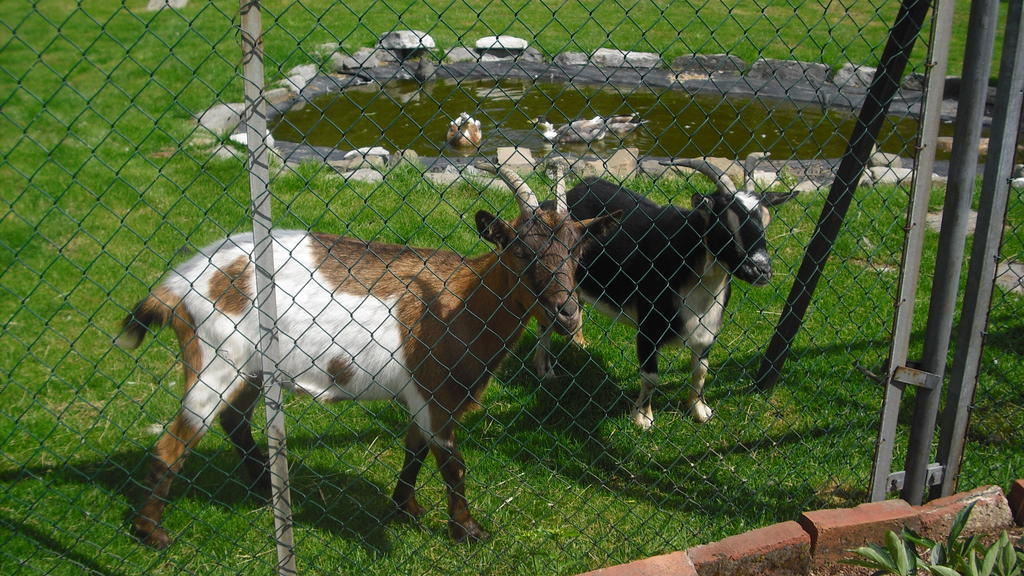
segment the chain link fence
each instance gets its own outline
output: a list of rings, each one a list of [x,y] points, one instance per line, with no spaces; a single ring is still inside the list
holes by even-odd
[[[758,393],[751,384],[818,217],[899,6],[899,2],[619,3],[262,1],[268,132],[258,144],[245,132],[239,4],[230,2],[6,2],[0,21],[0,172],[5,180],[0,238],[0,572],[7,574],[268,574],[278,566],[269,488],[255,347],[258,340],[248,148],[266,145],[273,228],[298,231],[276,238],[278,338],[284,396],[295,557],[299,573],[573,574],[708,542],[820,508],[853,506],[866,500],[883,388],[869,375],[883,368],[889,350],[928,40],[921,37],[781,379],[771,393]],[[996,290],[960,485],[1007,484],[1024,471],[1020,279]],[[1023,205],[1019,186],[1012,192],[1001,257],[1005,278],[1020,278]],[[575,221],[616,215],[587,229],[559,225],[557,205],[532,203],[554,200],[564,184]],[[919,306],[926,302],[934,264],[926,255]],[[941,210],[943,157],[940,151],[932,209]],[[590,183],[589,176],[620,184],[649,200]],[[925,254],[934,253],[938,232],[927,235]],[[704,172],[669,164],[685,157]],[[480,160],[504,167],[496,179]],[[938,144],[952,135],[948,117]],[[958,49],[949,70],[959,75]]]

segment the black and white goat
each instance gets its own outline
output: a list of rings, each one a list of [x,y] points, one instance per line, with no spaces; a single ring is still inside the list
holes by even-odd
[[[621,211],[619,229],[585,250],[580,262],[578,290],[585,301],[592,303],[599,312],[638,328],[636,343],[642,389],[631,414],[634,422],[645,429],[653,425],[652,394],[659,382],[658,351],[668,344],[684,345],[692,351],[691,386],[688,405],[696,421],[707,421],[713,412],[703,400],[703,390],[708,367],[707,352],[719,334],[730,291],[730,280],[733,276],[757,286],[767,283],[772,275],[771,259],[766,245],[765,228],[771,219],[767,208],[789,200],[794,194],[755,194],[749,181],[744,191],[738,191],[729,177],[705,160],[677,160],[672,164],[692,168],[714,180],[717,192],[707,196],[694,194],[692,211],[672,205],[662,206],[630,190],[598,178],[587,178],[568,192],[569,212],[574,219],[587,219]],[[550,374],[550,333],[542,324],[542,336],[533,362],[540,377]]]
[[[565,214],[565,180],[558,179],[556,209],[541,209],[533,192],[518,175],[503,168],[497,171],[519,199],[520,216],[511,224],[483,210],[474,216],[480,236],[498,246],[496,251],[470,258],[446,251],[376,243],[304,231],[273,232],[279,339],[285,384],[325,402],[348,400],[399,400],[411,414],[404,461],[392,498],[398,508],[415,518],[425,511],[415,498],[416,479],[426,454],[432,451],[447,487],[450,534],[457,540],[486,538],[487,534],[470,514],[464,493],[464,464],[455,442],[456,418],[476,405],[493,371],[519,339],[527,320],[540,315],[561,333],[571,334],[581,326],[580,308],[573,286],[581,241],[604,233],[616,224],[613,216],[574,221]],[[240,234],[214,244],[175,269],[127,316],[118,344],[127,349],[138,347],[151,326],[171,325],[179,342],[186,379],[180,411],[156,443],[147,482],[150,491],[133,521],[134,532],[144,543],[161,549],[171,542],[160,524],[171,483],[190,451],[218,418],[260,489],[269,487],[265,456],[252,439],[251,415],[261,390],[254,344],[258,338],[258,314],[254,306],[253,236]]]

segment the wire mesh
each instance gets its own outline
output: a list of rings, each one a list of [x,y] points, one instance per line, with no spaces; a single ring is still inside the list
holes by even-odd
[[[628,3],[432,2],[262,1],[274,227],[295,232],[276,244],[289,296],[279,334],[293,381],[321,383],[285,397],[297,562],[300,573],[576,573],[704,543],[820,508],[855,505],[866,498],[881,387],[866,375],[886,362],[907,200],[904,169],[918,142],[912,73],[884,128],[879,151],[850,213],[782,379],[772,394],[757,394],[750,385],[811,232],[899,2]],[[265,422],[248,385],[252,286],[245,246],[253,225],[239,116],[243,93],[238,4],[230,1],[51,2],[6,4],[0,19],[0,113],[4,210],[0,238],[0,363],[0,573],[267,573],[275,568],[274,523],[260,480],[260,457],[245,433],[247,413],[261,447]],[[1021,295],[1002,288],[996,294],[961,485],[1007,484],[1021,471]],[[591,175],[621,184],[665,209],[622,195],[621,227],[581,247],[558,226],[538,231],[502,227],[527,213],[508,186],[474,166],[483,158],[516,170],[542,202],[556,197],[552,161],[566,162],[570,190]],[[761,272],[737,271],[728,283],[700,265],[711,240],[684,236],[678,215],[719,225]],[[458,270],[505,253],[492,272],[513,269],[514,295],[493,286],[470,293],[492,305],[446,325],[434,316],[467,299]],[[726,203],[707,176],[662,164],[672,158],[706,158],[738,188],[765,199],[798,194],[763,213],[742,192]],[[114,347],[123,320],[150,293],[166,297],[148,311],[172,327],[151,326],[137,351]],[[574,299],[558,275],[579,258],[581,293],[605,303],[583,306],[579,335],[547,333]],[[414,506],[401,490],[409,430],[428,429],[433,452],[419,472]],[[367,394],[421,400],[342,402],[345,380],[389,385],[397,369],[435,377]],[[139,512],[148,501],[161,508],[169,546],[159,551],[138,544]],[[468,509],[491,538],[468,546],[451,542],[451,519],[462,525],[460,450]],[[1020,188],[1011,199],[1002,258],[1009,268],[1022,261]],[[506,358],[489,371],[493,325],[509,313],[525,332],[497,348]],[[647,268],[609,267],[598,256],[626,243]],[[159,437],[173,484],[168,493],[150,494],[164,477],[151,456]],[[477,397],[453,384],[465,364],[478,364]],[[389,34],[406,30],[411,47],[384,49]],[[680,279],[701,273],[708,288],[688,293]],[[926,43],[920,41],[910,65],[922,75]],[[663,337],[690,338],[687,346],[650,347]],[[373,294],[377,308],[335,294]],[[481,406],[450,420],[472,398]]]

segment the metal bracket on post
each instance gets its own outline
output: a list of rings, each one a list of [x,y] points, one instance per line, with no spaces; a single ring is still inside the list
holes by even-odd
[[[940,375],[905,366],[900,366],[895,370],[891,379],[892,383],[905,386],[909,385],[924,389],[933,390],[937,388],[941,385],[942,379]]]
[[[945,476],[946,467],[938,463],[932,463],[927,466],[926,482],[928,486],[934,486],[941,485]],[[889,474],[887,481],[888,492],[892,493],[901,492],[904,486],[905,471],[899,471]]]

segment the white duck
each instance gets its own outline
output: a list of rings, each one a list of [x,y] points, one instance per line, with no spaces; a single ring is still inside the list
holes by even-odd
[[[477,147],[482,139],[481,122],[472,118],[469,114],[462,112],[459,117],[450,122],[446,138],[446,142],[450,145],[461,147]]]

